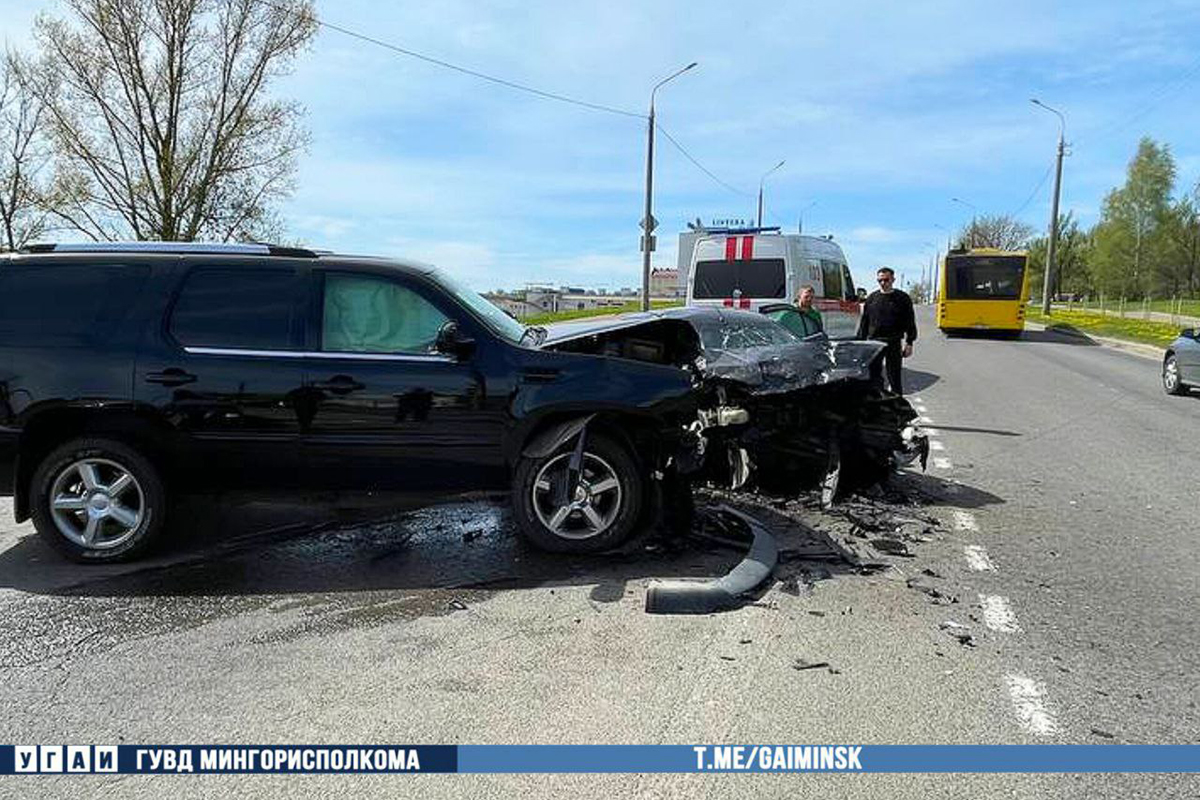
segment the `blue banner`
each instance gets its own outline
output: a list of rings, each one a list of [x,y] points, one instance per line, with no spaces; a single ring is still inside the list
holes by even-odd
[[[0,774],[214,774],[247,773],[281,774],[461,772],[466,773],[684,773],[707,772],[1029,773],[1200,772],[1200,745],[465,745],[459,746],[421,745],[0,745]]]

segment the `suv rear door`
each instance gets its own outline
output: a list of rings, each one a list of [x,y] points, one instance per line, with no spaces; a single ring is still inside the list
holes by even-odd
[[[177,463],[194,485],[222,488],[295,486],[301,476],[299,435],[306,408],[302,397],[303,281],[308,269],[287,261],[225,259],[217,262],[196,263],[176,273],[176,290],[159,323],[146,333],[136,366],[135,400],[158,410],[178,434],[173,443]]]
[[[330,267],[313,271],[309,351],[304,362],[306,395],[312,399],[313,415],[303,439],[307,465],[320,485],[441,492],[504,487],[507,475],[502,452],[505,397],[488,393],[485,367],[487,351],[502,347],[453,302],[425,282],[401,273],[383,275]],[[459,356],[434,351],[439,329],[451,320],[476,339],[476,351]]]

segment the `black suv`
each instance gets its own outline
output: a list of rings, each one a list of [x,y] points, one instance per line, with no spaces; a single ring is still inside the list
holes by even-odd
[[[591,553],[621,544],[667,493],[673,474],[698,461],[696,378],[676,365],[540,347],[546,331],[520,325],[482,297],[429,266],[271,246],[141,243],[96,245],[39,245],[0,258],[0,494],[12,494],[18,522],[30,518],[47,542],[71,558],[92,563],[127,558],[145,550],[165,531],[173,491],[252,487],[396,489],[429,495],[511,487],[517,519],[525,536],[542,548]]]

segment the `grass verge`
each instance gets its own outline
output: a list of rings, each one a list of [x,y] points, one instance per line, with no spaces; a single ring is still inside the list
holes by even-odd
[[[1043,315],[1038,307],[1030,305],[1025,313],[1028,321],[1045,325],[1050,329],[1060,330],[1064,332],[1107,337],[1157,346],[1163,348],[1179,336],[1181,326],[1163,322],[1108,316],[1096,312],[1080,311],[1053,310],[1050,315]]]
[[[616,307],[571,310],[533,315],[520,320],[523,325],[542,325],[550,323],[604,316],[640,311],[640,304],[635,302]],[[658,300],[651,300],[652,309],[659,309],[682,305],[682,301]]]

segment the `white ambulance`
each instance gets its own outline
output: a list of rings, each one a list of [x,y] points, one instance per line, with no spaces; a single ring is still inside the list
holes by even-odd
[[[822,314],[825,329],[831,338],[852,338],[856,333],[861,308],[844,253],[832,238],[780,233],[778,228],[749,228],[710,231],[696,239],[687,278],[687,305],[718,306],[756,310],[766,305],[793,302],[802,286],[811,284],[815,293],[814,305]]]

